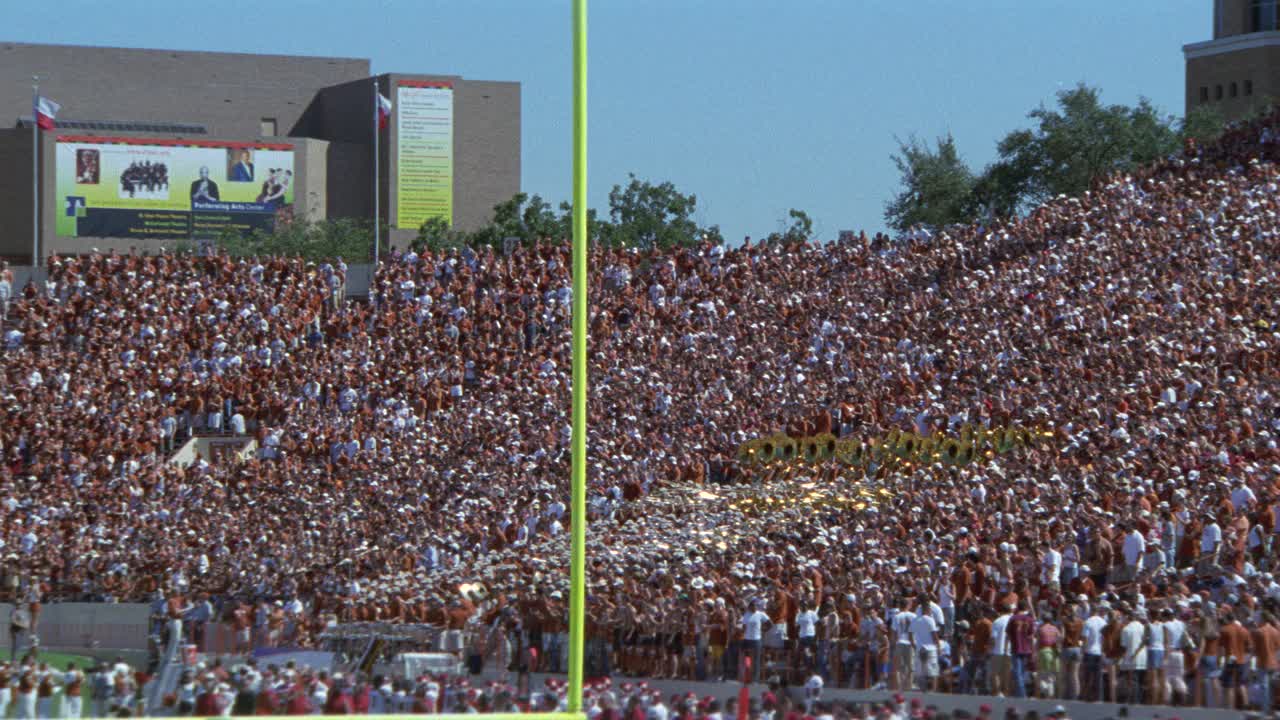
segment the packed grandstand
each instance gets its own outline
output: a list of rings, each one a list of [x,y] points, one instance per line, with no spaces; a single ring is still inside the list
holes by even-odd
[[[588,658],[590,673],[709,679],[736,677],[741,658],[799,684],[816,671],[828,685],[1096,699],[1264,706],[1280,643],[1275,533],[1280,532],[1280,325],[1279,113],[1135,173],[1098,179],[1083,197],[1058,197],[1014,221],[815,244],[753,244],[662,250],[592,248],[590,311]],[[343,266],[281,258],[103,255],[50,258],[48,283],[15,288],[4,325],[1,486],[4,600],[160,601],[196,640],[207,623],[227,622],[250,644],[308,647],[334,622],[420,623],[465,633],[459,645],[478,662],[562,670],[566,628],[570,274],[567,244],[551,239],[529,248],[396,254],[379,267],[369,302],[341,296]],[[739,446],[775,434],[867,439],[905,431],[929,437],[1011,425],[1037,429],[1027,447],[966,463],[883,463],[855,471],[839,463],[743,464]],[[184,467],[168,459],[191,435],[252,435],[257,455],[241,463],[206,458]]]

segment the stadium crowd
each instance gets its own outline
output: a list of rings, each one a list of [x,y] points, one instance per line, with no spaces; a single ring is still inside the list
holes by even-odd
[[[1083,197],[1056,197],[1015,221],[816,244],[751,243],[672,250],[592,249],[588,640],[593,670],[657,677],[732,677],[742,656],[769,672],[817,668],[829,683],[1006,694],[1269,706],[1280,638],[1275,536],[1280,529],[1277,375],[1280,116],[1274,114],[1137,173],[1100,178]],[[419,622],[467,632],[469,654],[559,669],[566,640],[569,248],[550,241],[501,255],[489,249],[397,254],[379,268],[370,303],[341,298],[344,265],[285,259],[102,254],[49,258],[49,281],[15,291],[0,338],[5,350],[0,424],[1,592],[28,603],[35,632],[41,603],[65,599],[155,600],[191,634],[217,619],[233,623],[243,641],[306,646],[331,622]],[[925,434],[1011,422],[1048,429],[1035,448],[957,468],[938,465],[852,477],[836,466],[748,472],[734,461],[740,442],[781,430],[869,438],[898,427]],[[167,463],[169,452],[194,432],[253,436],[257,455],[246,462]],[[872,498],[858,509],[795,501],[744,512],[743,498],[791,498],[797,488],[864,488]]]

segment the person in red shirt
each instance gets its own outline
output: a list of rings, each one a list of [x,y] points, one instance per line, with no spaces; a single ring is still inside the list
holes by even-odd
[[[352,695],[352,703],[354,714],[361,715],[365,715],[369,714],[371,689],[368,683],[362,679],[356,686]]]
[[[220,691],[216,679],[210,678],[206,680],[203,692],[197,697],[195,715],[209,717],[216,717],[222,715],[227,706],[227,700]]]
[[[420,686],[414,695],[412,709],[415,714],[426,714],[433,713],[437,711],[427,694],[426,689]]]
[[[1013,689],[1016,697],[1027,697],[1026,681],[1031,672],[1033,655],[1035,651],[1035,630],[1036,620],[1031,611],[1030,599],[1024,597],[1019,600],[1019,611],[1010,619],[1007,630],[1011,639],[1013,662]]]
[[[325,705],[325,713],[331,715],[347,715],[354,714],[354,703],[350,685],[342,679],[335,678],[336,682],[329,692],[327,701]]]
[[[310,715],[313,711],[313,706],[304,684],[300,682],[294,684],[290,690],[289,697],[287,705],[286,714],[291,715]]]
[[[261,689],[256,697],[254,715],[265,716],[280,714],[282,709],[280,695],[276,688],[272,682],[264,682]]]

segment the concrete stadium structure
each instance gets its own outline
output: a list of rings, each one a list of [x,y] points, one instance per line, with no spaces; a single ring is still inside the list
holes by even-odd
[[[32,222],[39,222],[41,257],[99,249],[152,250],[184,240],[180,237],[99,237],[58,233],[56,218],[63,209],[57,190],[56,146],[59,137],[109,137],[136,144],[149,140],[179,144],[184,141],[229,147],[237,143],[260,143],[292,148],[292,216],[310,219],[373,217],[373,82],[394,101],[397,87],[438,84],[452,88],[452,223],[463,230],[486,223],[494,206],[520,190],[521,86],[516,82],[470,80],[452,75],[386,73],[371,77],[369,59],[265,55],[9,43],[0,42],[0,116],[7,114],[13,125],[0,131],[0,225],[8,231],[0,236],[0,255],[24,264],[31,260]],[[400,110],[398,105],[380,138],[381,220],[395,226],[398,213]],[[39,218],[32,218],[32,76],[40,76],[40,94],[61,103],[57,130],[40,133]],[[417,227],[392,227],[391,241],[401,243],[415,235]]]

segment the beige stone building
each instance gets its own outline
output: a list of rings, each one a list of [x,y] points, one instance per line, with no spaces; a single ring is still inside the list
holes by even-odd
[[[1238,118],[1256,106],[1269,102],[1280,101],[1280,0],[1213,0],[1213,39],[1185,45],[1183,49],[1186,65],[1185,107],[1187,112],[1203,105],[1215,107],[1228,119]]]

